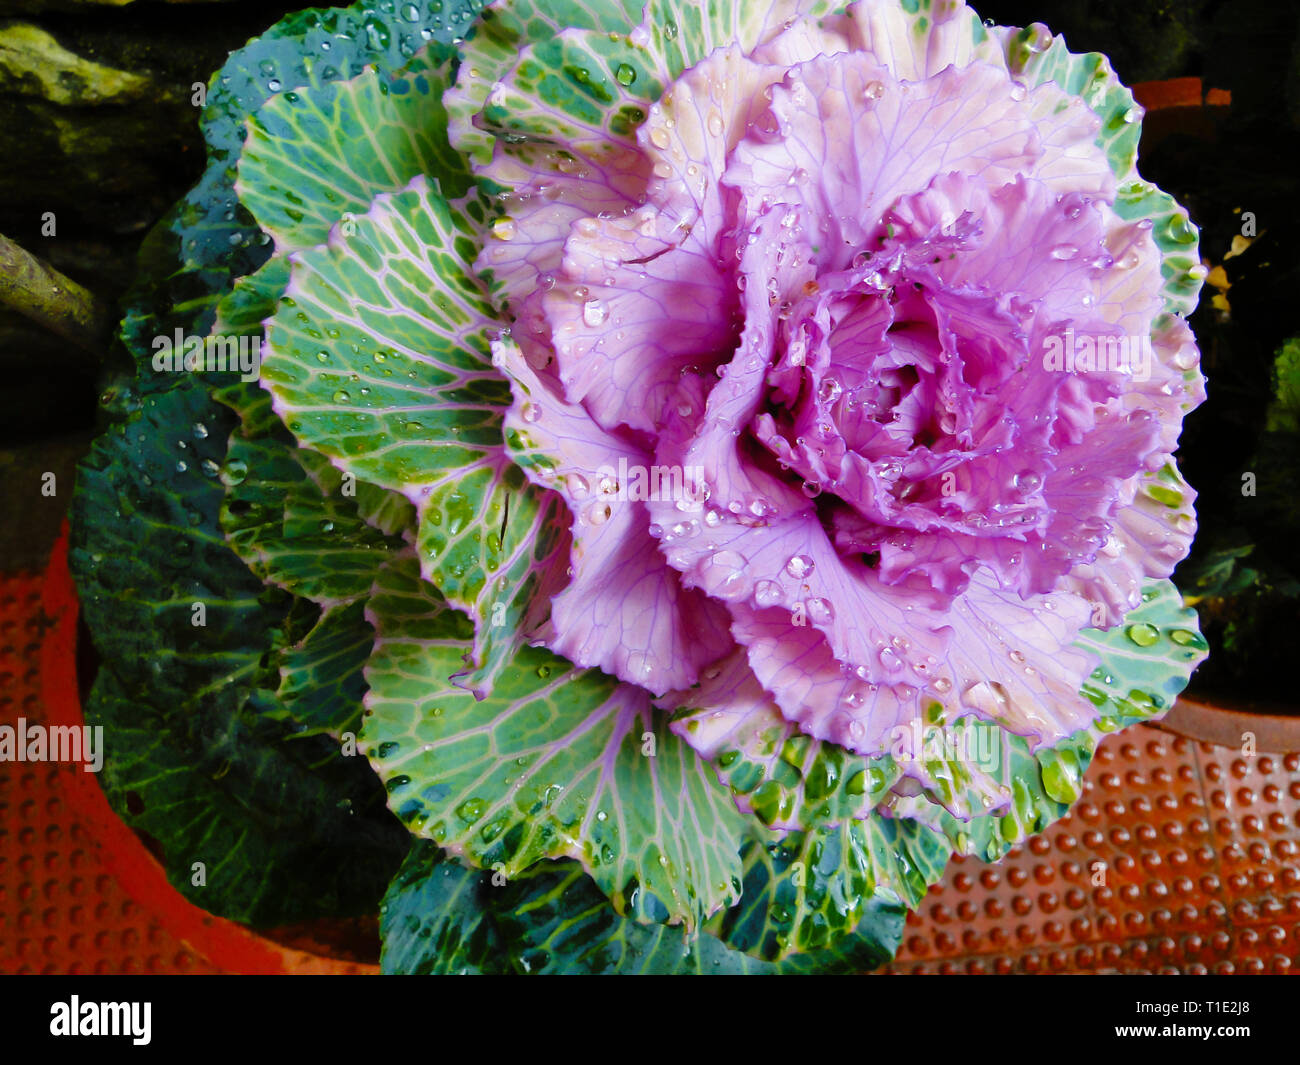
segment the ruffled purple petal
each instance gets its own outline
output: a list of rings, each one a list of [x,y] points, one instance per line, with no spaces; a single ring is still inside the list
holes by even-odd
[[[632,440],[600,429],[582,407],[565,402],[553,380],[531,368],[518,346],[499,340],[494,346],[494,359],[511,380],[516,399],[505,424],[508,438],[533,482],[550,486],[564,497],[574,515],[571,578],[564,590],[553,597],[550,627],[542,643],[580,666],[595,667],[655,692],[694,684],[701,666],[724,655],[732,646],[725,607],[688,588],[665,563],[650,534],[646,503],[629,490],[630,473],[653,469],[649,455]]]

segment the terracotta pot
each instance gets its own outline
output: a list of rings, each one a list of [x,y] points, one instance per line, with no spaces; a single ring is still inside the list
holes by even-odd
[[[1138,83],[1131,88],[1134,98],[1144,109],[1142,144],[1148,147],[1172,132],[1193,133],[1209,141],[1216,138],[1215,117],[1231,104],[1231,97],[1228,91],[1204,87],[1200,78],[1190,77]]]
[[[1300,752],[1300,717],[1292,709],[1265,703],[1238,702],[1195,693],[1177,700],[1173,709],[1159,723],[1160,727],[1192,739],[1233,749],[1273,753]]]

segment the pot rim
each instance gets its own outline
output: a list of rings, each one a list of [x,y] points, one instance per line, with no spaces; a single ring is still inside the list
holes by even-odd
[[[1233,700],[1218,701],[1213,697],[1193,695],[1180,697],[1168,714],[1156,723],[1159,727],[1194,740],[1240,751],[1247,756],[1247,743],[1251,752],[1286,754],[1300,751],[1300,715],[1289,714],[1276,709],[1270,713],[1269,707],[1278,708],[1281,704]]]

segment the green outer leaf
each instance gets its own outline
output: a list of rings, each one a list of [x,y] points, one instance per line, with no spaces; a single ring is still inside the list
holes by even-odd
[[[452,207],[426,180],[418,177],[407,191],[379,198],[348,237],[337,233],[329,245],[298,254],[289,288],[267,330],[267,354],[261,374],[291,432],[361,480],[404,493],[419,509],[418,545],[426,574],[456,606],[472,613],[476,622],[475,664],[483,668],[466,682],[483,691],[549,610],[548,586],[564,578],[568,541],[563,504],[558,495],[530,486],[503,446],[501,422],[510,397],[508,384],[492,365],[488,338],[493,311],[483,285],[470,273],[471,233],[487,208],[477,197]]]
[[[71,561],[79,583],[83,610],[92,632],[118,652],[105,657],[111,668],[151,673],[160,687],[187,703],[202,696],[210,683],[219,700],[233,698],[261,679],[260,653],[287,615],[291,598],[273,590],[269,593],[225,545],[216,521],[224,492],[217,475],[233,416],[212,402],[198,379],[181,375],[170,393],[145,399],[128,420],[111,428],[96,442],[80,470],[73,516]],[[191,605],[206,604],[206,625],[194,626]]]
[[[354,483],[346,478],[328,458],[315,451],[298,447],[295,456],[321,493],[331,497],[345,494],[343,488],[345,481],[355,493],[353,500],[358,516],[368,524],[391,538],[399,536],[409,543],[415,539],[416,514],[413,506],[408,499],[400,494],[358,479]]]
[[[771,973],[776,967],[729,948],[708,933],[689,934],[679,926],[641,924],[616,914],[603,894],[577,864],[568,862],[533,867],[522,878],[508,883],[492,897],[497,924],[517,955],[519,970],[530,974],[713,975]]]
[[[899,769],[891,757],[865,758],[835,744],[825,743],[806,735],[782,716],[773,703],[763,714],[746,716],[740,726],[724,738],[711,740],[708,748],[722,784],[729,789],[739,807],[770,827],[787,829],[816,824],[834,824],[846,819],[865,816],[883,799],[899,778]],[[714,711],[709,708],[690,708],[689,700],[673,717],[673,730],[684,735],[710,731]]]
[[[1165,310],[1186,316],[1196,309],[1202,283],[1208,272],[1201,263],[1198,247],[1199,230],[1190,220],[1188,213],[1168,194],[1135,176],[1133,180],[1121,184],[1115,204],[1116,213],[1128,222],[1148,218],[1152,223],[1152,236],[1162,255],[1161,272],[1164,279]]]
[[[575,862],[538,863],[514,881],[493,883],[494,874],[468,869],[447,857],[430,841],[417,839],[381,907],[382,969],[387,974],[689,974],[771,973],[775,967],[728,948],[711,935],[689,935],[679,926],[645,925],[615,914],[608,900]]]
[[[705,928],[731,946],[770,961],[801,953],[820,953],[826,958],[850,952],[857,966],[873,967],[891,958],[898,941],[872,941],[870,927],[861,927],[883,903],[914,908],[941,876],[953,848],[937,830],[910,820],[889,818],[875,813],[866,818],[777,837],[750,840],[742,853],[745,871],[740,904],[714,916]],[[874,960],[869,966],[861,954],[870,951]]]
[[[224,490],[214,476],[233,417],[192,377],[180,375],[169,393],[144,399],[136,412],[97,441],[80,469],[73,510],[70,562],[102,663],[87,708],[87,723],[105,726],[107,758],[101,779],[111,803],[127,823],[158,840],[169,879],[182,893],[211,912],[254,923],[282,923],[328,914],[372,910],[405,847],[404,834],[383,807],[383,794],[363,758],[343,758],[329,737],[303,737],[272,693],[278,678],[266,661],[268,648],[295,641],[313,619],[282,592],[266,589],[223,544],[216,520]],[[206,863],[206,884],[192,884],[194,861]],[[204,625],[194,625],[196,602],[205,608]]]
[[[457,244],[472,228],[429,183],[417,178],[406,192],[379,197],[351,236],[336,235],[328,245],[299,254],[289,287],[268,329],[262,383],[276,398],[277,409],[297,438],[372,482],[420,498],[424,487],[457,482],[465,468],[499,451],[501,411],[509,402],[509,388],[492,366],[487,335],[494,314],[485,290],[469,273],[467,257],[457,254]]]
[[[657,75],[658,58],[626,37],[591,30],[571,29],[528,47],[509,70],[501,75],[481,112],[480,125],[490,134],[529,138],[535,151],[537,142],[553,145],[571,156],[579,152],[599,161],[603,155],[618,153],[621,143],[635,149],[634,131],[646,118],[648,103],[662,95],[665,86]]]
[[[363,670],[374,645],[374,632],[364,616],[364,603],[355,602],[327,611],[301,641],[280,651],[278,662],[280,679],[277,697],[292,719],[310,731],[326,733],[340,740],[346,732],[354,738],[360,731],[366,687]]]
[[[270,397],[262,393],[244,407],[244,420],[232,435],[221,478],[228,488],[220,516],[228,544],[260,579],[327,607],[367,597],[380,564],[404,545],[399,537],[386,537],[359,516],[354,500],[343,492],[342,478],[335,470],[329,492],[310,477],[300,453],[271,410]]]
[[[451,682],[471,632],[468,620],[445,605],[408,559],[384,569],[369,606],[378,641],[365,673],[370,690],[362,742],[390,793],[389,804],[407,826],[473,863],[515,876],[541,858],[573,857],[581,861],[622,914],[691,925],[734,899],[739,885],[739,815],[705,763],[666,727],[665,716],[652,710],[646,693],[593,670],[581,670],[541,648],[525,648],[501,673],[490,695],[480,701]]]
[[[491,161],[496,139],[492,133],[478,129],[473,120],[484,107],[494,87],[515,64],[529,45],[550,41],[569,29],[584,29],[607,34],[626,35],[639,23],[643,0],[590,0],[586,3],[569,0],[501,0],[486,7],[461,49],[461,67],[455,90],[446,100],[453,144],[476,164],[485,165]]]
[[[478,0],[413,0],[394,11],[382,12],[375,3],[361,2],[348,9],[309,9],[290,15],[234,54],[211,79],[201,123],[208,150],[208,167],[194,189],[154,228],[141,251],[144,278],[129,294],[121,338],[142,365],[147,365],[151,339],[178,327],[199,337],[208,334],[219,295],[228,289],[233,278],[253,273],[267,259],[270,241],[239,203],[232,187],[247,118],[276,92],[295,91],[357,76],[370,64],[386,72],[403,66],[428,42],[447,44],[462,36],[481,6]],[[144,370],[138,385],[144,391],[169,387],[167,377]]]
[[[371,68],[353,79],[276,95],[250,117],[247,136],[238,163],[237,195],[263,229],[274,238],[278,252],[306,249],[324,242],[339,219],[366,211],[376,195],[400,189],[421,173],[435,179],[447,197],[463,195],[473,183],[465,159],[452,149],[446,138],[447,119],[441,97],[451,81],[453,49],[445,45],[427,48],[398,73],[384,75]]]
[[[1097,731],[1104,734],[1140,721],[1151,720],[1167,712],[1188,682],[1191,674],[1208,652],[1208,645],[1200,634],[1196,612],[1184,606],[1177,588],[1168,580],[1149,581],[1143,588],[1141,605],[1126,615],[1123,624],[1108,630],[1086,629],[1076,643],[1100,656],[1100,663],[1082,690],[1103,713],[1097,721]]]
[[[906,912],[902,903],[881,893],[864,902],[860,922],[836,942],[835,948],[796,955],[776,962],[755,958],[704,930],[692,935],[677,926],[639,924],[614,913],[597,887],[577,866],[561,862],[553,872],[540,865],[500,890],[493,903],[498,927],[519,953],[518,964],[523,971],[538,974],[572,974],[773,975],[791,973],[841,973],[871,970],[891,959],[901,940]]]
[[[263,321],[271,315],[290,278],[290,267],[287,255],[277,255],[269,259],[253,273],[236,280],[233,286],[218,302],[211,336],[261,336]]]
[[[973,855],[987,861],[996,861],[1016,844],[1045,829],[1065,815],[1077,797],[1081,775],[1090,760],[1095,742],[1086,728],[1049,748],[1032,754],[1023,738],[1004,734],[1001,778],[1012,795],[1010,802],[998,811],[964,820],[955,817],[931,796],[895,803],[895,812],[900,815],[912,815],[935,826],[948,838],[956,853]]]
[[[514,973],[490,907],[484,874],[443,858],[438,848],[427,841],[416,839],[380,907],[380,930],[382,938],[381,968],[385,974],[426,975],[500,975]]]

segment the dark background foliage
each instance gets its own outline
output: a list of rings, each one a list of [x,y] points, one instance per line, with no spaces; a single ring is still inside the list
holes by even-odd
[[[988,0],[974,5],[981,15],[1003,24],[1045,23],[1076,51],[1105,51],[1126,84],[1189,76],[1231,93],[1232,104],[1165,129],[1159,143],[1144,138],[1141,170],[1186,205],[1202,231],[1202,252],[1209,265],[1222,265],[1230,282],[1230,315],[1209,306],[1210,288],[1193,318],[1210,381],[1209,400],[1187,423],[1181,460],[1198,493],[1202,532],[1195,554],[1177,575],[1184,588],[1206,595],[1201,612],[1217,652],[1197,681],[1277,699],[1288,697],[1281,674],[1300,590],[1291,560],[1300,526],[1293,440],[1263,434],[1272,387],[1274,354],[1285,339],[1300,332],[1294,321],[1299,271],[1294,169],[1300,143],[1300,6],[1276,0]],[[199,177],[204,161],[192,91],[237,47],[300,4],[266,0],[163,3],[156,0],[0,0],[0,231],[111,302],[121,297],[132,275],[136,253],[149,227]],[[34,507],[24,486],[45,469],[67,474],[89,442],[96,420],[101,365],[16,315],[0,309],[0,489],[13,503],[0,527],[0,545],[9,566],[38,564],[62,514],[62,507]],[[1246,210],[1256,215],[1260,235],[1242,254],[1224,261]],[[1259,472],[1258,495],[1242,497],[1241,473]],[[56,235],[41,234],[46,211],[56,216]]]

